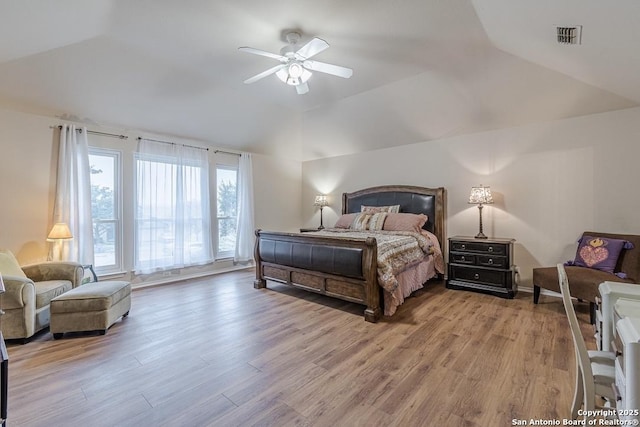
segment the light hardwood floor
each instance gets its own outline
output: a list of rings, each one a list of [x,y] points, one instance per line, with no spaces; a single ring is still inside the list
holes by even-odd
[[[574,359],[569,330],[560,299],[542,296],[540,305],[533,306],[531,294],[521,292],[513,301],[470,292],[447,290],[442,282],[434,282],[408,299],[395,316],[374,324],[363,321],[362,307],[268,282],[269,289],[253,290],[253,271],[245,271],[133,291],[131,316],[115,324],[105,336],[77,335],[54,341],[48,331],[26,345],[10,344],[9,426],[296,426],[511,426],[513,419],[560,419],[568,417],[573,385]],[[590,333],[586,303],[576,305],[587,337]]]

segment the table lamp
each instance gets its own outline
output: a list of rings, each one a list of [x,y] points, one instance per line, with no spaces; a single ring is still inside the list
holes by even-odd
[[[320,207],[320,225],[317,229],[324,229],[323,222],[323,208],[328,205],[327,195],[317,195],[315,198],[314,206],[316,206]]]
[[[494,203],[491,192],[490,187],[486,187],[481,185],[476,187],[472,187],[468,203],[471,204],[477,204],[479,211],[479,233],[474,237],[480,239],[486,239],[487,237],[483,232],[482,214],[483,204],[490,204]]]
[[[67,224],[65,223],[55,223],[46,240],[55,244],[54,253],[57,251],[57,260],[62,260],[62,245],[64,241],[73,239],[73,236]]]

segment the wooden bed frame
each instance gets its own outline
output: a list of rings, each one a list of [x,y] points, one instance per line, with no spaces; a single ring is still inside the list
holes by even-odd
[[[357,239],[342,237],[309,236],[304,233],[287,233],[256,230],[255,256],[256,264],[256,277],[254,288],[265,288],[267,280],[276,281],[321,294],[365,305],[364,320],[376,323],[381,316],[383,299],[382,290],[378,283],[377,266],[377,246],[375,238]],[[417,214],[424,213],[429,219],[423,228],[435,234],[442,248],[445,238],[445,188],[429,188],[395,185],[374,187],[350,193],[343,193],[342,214],[359,212],[362,205],[373,206],[400,205],[400,212]]]

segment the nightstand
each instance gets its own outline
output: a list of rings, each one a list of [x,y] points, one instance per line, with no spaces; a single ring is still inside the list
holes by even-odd
[[[300,228],[300,232],[302,233],[309,232],[313,232],[320,231],[320,229],[316,228]]]
[[[479,239],[472,237],[456,236],[449,239],[449,251],[448,278],[446,287],[451,289],[468,290],[486,293],[505,298],[513,298],[517,292],[517,284],[515,280],[515,268],[513,264],[513,249],[514,239],[499,239],[495,238]]]

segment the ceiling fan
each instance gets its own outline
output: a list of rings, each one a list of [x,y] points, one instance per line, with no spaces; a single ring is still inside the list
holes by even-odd
[[[327,49],[329,45],[326,41],[316,37],[301,47],[297,46],[301,37],[300,33],[293,31],[286,34],[286,39],[289,44],[281,49],[280,54],[276,54],[261,50],[249,47],[239,47],[240,51],[264,56],[278,60],[282,63],[244,81],[245,84],[251,84],[274,73],[282,81],[290,85],[295,86],[297,93],[302,95],[309,91],[308,80],[312,75],[312,71],[316,71],[344,78],[349,78],[353,75],[353,70],[348,68],[309,59]]]

